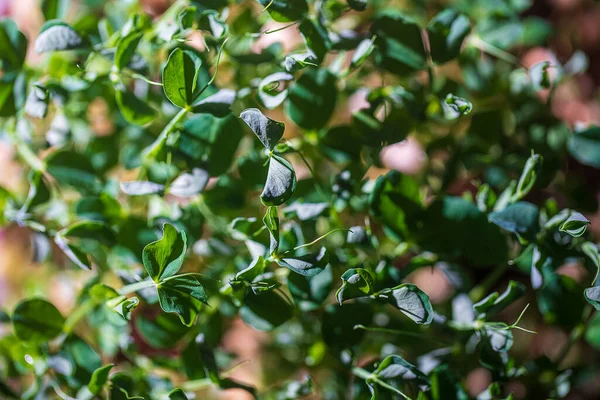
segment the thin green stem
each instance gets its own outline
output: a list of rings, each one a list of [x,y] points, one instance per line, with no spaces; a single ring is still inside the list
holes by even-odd
[[[354,326],[353,330],[361,329],[367,331],[395,334],[405,336],[413,337],[421,339],[426,339],[441,345],[449,345],[450,343],[431,338],[430,336],[423,335],[423,333],[416,332],[412,332],[400,330],[385,328],[372,327],[368,327],[359,324]]]
[[[145,149],[142,156],[146,165],[150,161],[155,159],[165,145],[171,133],[175,131],[177,127],[185,118],[190,110],[189,108],[182,108],[170,121],[165,127],[157,138],[152,145]]]
[[[335,229],[331,231],[330,231],[316,239],[311,242],[302,245],[296,246],[296,247],[281,254],[281,255],[285,255],[293,252],[302,248],[308,247],[313,245],[325,238],[331,234],[340,231],[347,231],[352,232],[350,231],[352,230],[339,228],[340,229]]]
[[[471,36],[468,42],[482,51],[504,61],[509,62],[507,63],[518,65],[519,61],[516,57],[509,53],[503,50],[484,41],[477,36]]]
[[[126,295],[143,289],[151,287],[156,286],[156,282],[152,280],[148,279],[149,280],[145,280],[137,282],[124,286],[118,290],[119,295]]]
[[[351,372],[356,376],[365,380],[371,381],[376,383],[381,386],[401,396],[406,400],[413,400],[398,389],[391,385],[381,380],[374,374],[359,367],[354,367]]]
[[[84,302],[77,306],[69,316],[65,322],[63,329],[65,333],[69,334],[80,320],[88,314],[97,304],[95,300],[91,298],[87,298]]]

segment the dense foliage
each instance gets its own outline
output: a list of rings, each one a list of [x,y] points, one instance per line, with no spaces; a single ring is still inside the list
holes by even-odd
[[[32,241],[32,258],[60,270],[76,270],[83,283],[74,308],[65,316],[46,297],[27,297],[1,315],[0,322],[10,333],[0,338],[0,397],[30,399],[59,398],[162,399],[206,398],[216,391],[245,390],[257,398],[293,399],[311,395],[326,399],[469,399],[464,382],[469,372],[482,366],[491,372],[492,383],[477,399],[511,399],[515,381],[526,389],[515,398],[562,398],[597,375],[600,364],[561,364],[571,345],[584,338],[600,345],[589,329],[600,325],[592,313],[600,307],[599,248],[593,241],[585,214],[599,206],[586,180],[586,172],[600,167],[600,127],[570,127],[548,111],[556,87],[586,69],[586,56],[577,52],[564,65],[554,58],[523,69],[515,55],[548,39],[552,29],[541,19],[521,17],[530,1],[456,0],[442,6],[435,2],[379,0],[178,0],[153,20],[132,1],[82,2],[74,13],[66,0],[43,0],[45,23],[36,39],[29,42],[10,19],[0,20],[0,127],[28,172],[28,191],[0,190],[1,224],[23,226]],[[220,347],[224,336],[238,317],[251,328],[270,333],[261,355],[262,384],[254,388],[229,377],[237,356]],[[532,333],[526,318],[535,313],[571,335],[558,357],[514,357],[511,346]],[[424,146],[428,159],[423,170],[413,176],[394,171],[375,177],[367,172],[380,165],[381,148],[404,140],[410,135]],[[410,278],[416,271],[433,269],[444,273],[453,293],[435,304]],[[568,262],[580,262],[589,272],[585,285],[555,270]],[[289,30],[299,31],[305,41],[292,49],[281,38]],[[363,93],[364,104],[349,116],[350,100]],[[97,127],[97,108],[110,123],[108,130]],[[41,54],[39,62],[26,63],[26,52]],[[272,44],[256,48],[265,37],[276,39]]]

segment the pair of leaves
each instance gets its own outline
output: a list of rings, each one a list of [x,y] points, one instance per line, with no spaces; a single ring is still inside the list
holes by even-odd
[[[285,127],[283,123],[275,121],[263,115],[261,111],[257,109],[247,109],[240,114],[240,118],[249,126],[261,142],[270,153],[269,167],[266,182],[261,197],[263,204],[267,206],[278,206],[288,201],[294,193],[297,183],[295,171],[290,163],[282,157],[272,153],[276,145],[283,136]]]
[[[192,325],[203,304],[207,304],[207,298],[203,287],[195,276],[187,274],[177,275],[182,266],[187,246],[187,238],[185,232],[179,231],[173,226],[166,223],[163,227],[163,238],[149,244],[143,249],[142,258],[143,264],[150,278],[155,282],[160,306],[166,312],[177,313],[182,323],[187,326]]]

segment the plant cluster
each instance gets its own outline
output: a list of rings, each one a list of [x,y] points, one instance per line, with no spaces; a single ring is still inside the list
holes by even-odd
[[[0,397],[5,398],[205,399],[210,390],[240,389],[263,399],[295,399],[310,395],[325,399],[469,399],[464,378],[481,365],[491,372],[492,382],[476,399],[509,399],[514,381],[526,388],[527,398],[562,398],[598,371],[598,365],[561,366],[570,347],[600,322],[591,313],[600,307],[600,248],[594,243],[584,213],[596,211],[598,204],[585,173],[600,167],[600,127],[569,127],[549,112],[555,87],[586,69],[585,55],[576,52],[569,61],[547,60],[526,70],[516,56],[528,47],[544,43],[553,32],[545,21],[521,16],[531,1],[458,0],[449,2],[376,0],[178,0],[153,20],[132,1],[83,1],[72,14],[66,0],[41,1],[46,21],[36,39],[29,41],[12,20],[0,20],[0,114],[2,135],[11,142],[27,174],[28,191],[0,190],[1,224],[17,224],[30,235],[34,262],[53,264],[57,271],[76,270],[83,284],[73,309],[65,316],[46,297],[26,297],[1,314],[0,323],[11,332],[0,338]],[[256,330],[270,332],[262,357],[263,384],[255,388],[230,377],[236,358],[219,344],[237,318]],[[547,323],[571,333],[571,339],[558,359],[513,357],[514,331],[535,335],[523,320],[537,309]],[[374,179],[367,172],[380,164],[381,148],[404,140],[410,135],[424,147],[428,160],[422,172],[411,176],[393,170]],[[409,279],[416,270],[442,270],[452,287],[452,295],[433,306],[429,296]],[[575,260],[595,276],[584,285],[555,270]],[[257,50],[257,41],[298,31],[305,41],[291,50],[279,41]],[[105,132],[95,125],[93,110],[100,108],[111,127]],[[364,105],[347,118],[349,99],[365,94]],[[505,308],[512,306],[517,322],[507,323]],[[39,63],[27,63],[27,52],[41,54]]]

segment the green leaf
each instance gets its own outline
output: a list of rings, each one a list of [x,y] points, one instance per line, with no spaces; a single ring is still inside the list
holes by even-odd
[[[2,67],[4,72],[11,70],[16,70],[20,69],[24,62],[27,50],[27,39],[23,33],[18,28],[15,22],[9,19],[0,19],[0,59],[2,62]]]
[[[119,39],[116,49],[114,61],[114,64],[117,69],[121,69],[128,66],[134,55],[139,43],[143,37],[143,33],[134,31],[123,37]]]
[[[188,400],[188,398],[183,390],[179,388],[175,388],[168,395],[170,400]]]
[[[61,230],[60,233],[62,236],[74,238],[94,240],[108,246],[113,246],[116,242],[115,234],[111,228],[105,223],[97,221],[79,221]]]
[[[163,234],[162,238],[145,246],[142,255],[142,260],[145,268],[149,276],[157,283],[176,274],[181,268],[186,251],[187,245],[187,239],[184,231],[179,231],[171,224],[165,223],[163,226]]]
[[[329,38],[329,34],[325,26],[323,26],[321,22],[312,18],[306,18],[298,27],[298,29],[303,36],[307,46],[316,57],[318,61],[322,61],[325,56],[330,49],[332,44]]]
[[[54,240],[56,244],[70,260],[82,269],[91,270],[91,264],[88,256],[77,246],[73,244],[68,242],[64,237],[59,234],[55,236]]]
[[[207,298],[203,287],[195,276],[183,274],[165,279],[158,283],[157,287],[159,302],[162,309],[166,312],[177,313],[182,323],[186,326],[191,326],[194,322],[201,309],[202,305],[207,304]],[[183,237],[185,252],[185,234]],[[167,275],[163,273],[163,278]]]
[[[573,135],[568,138],[568,151],[574,158],[582,164],[596,168],[600,168],[600,126],[591,126],[584,129],[576,129]]]
[[[270,241],[269,254],[272,255],[277,253],[279,246],[279,218],[278,211],[277,207],[272,206],[268,207],[263,220],[264,225],[266,226],[270,234]]]
[[[322,247],[318,252],[306,254],[306,255],[294,257],[285,257],[276,260],[279,265],[287,268],[298,274],[305,276],[314,276],[320,274],[325,268],[329,259],[326,247]]]
[[[292,81],[295,78],[291,74],[284,72],[276,72],[262,79],[258,88],[258,96],[265,107],[269,109],[273,109],[279,106],[288,96],[288,89],[277,91],[282,82]],[[262,137],[257,134],[259,139]],[[251,128],[253,127],[247,122]]]
[[[185,157],[189,167],[199,167],[208,170],[210,176],[218,176],[226,173],[233,162],[237,148],[243,135],[243,130],[238,118],[231,114],[223,118],[218,118],[209,114],[199,114],[185,120],[177,148]]]
[[[371,297],[390,304],[401,311],[404,314],[418,324],[430,324],[433,319],[433,310],[428,296],[415,285],[411,284],[402,284],[393,288],[388,288],[375,293]]]
[[[21,301],[17,305],[12,315],[12,322],[15,334],[19,339],[27,342],[38,343],[46,342],[59,335],[62,331],[65,320],[61,314],[54,305],[42,299],[35,298]]]
[[[592,305],[593,305],[596,310],[600,310],[600,287],[598,286],[593,286],[595,287],[586,288],[584,292],[584,295],[587,301]]]
[[[70,1],[68,0],[41,0],[41,7],[45,20],[51,20],[64,17],[69,5]]]
[[[140,99],[130,92],[125,89],[117,89],[115,92],[115,96],[117,104],[125,120],[136,125],[145,125],[153,121],[156,115],[155,110],[144,101]]]
[[[454,95],[450,93],[446,97],[444,101],[445,118],[452,120],[470,114],[473,108],[473,104],[466,99]]]
[[[513,200],[519,200],[526,196],[533,187],[536,181],[538,174],[540,173],[541,165],[543,161],[543,157],[538,154],[532,154],[527,160],[522,173],[518,182],[515,194],[513,196]]]
[[[489,221],[497,225],[506,231],[514,233],[528,240],[532,239],[539,230],[539,223],[538,219],[539,215],[539,210],[537,206],[527,202],[518,202],[508,205],[504,210],[491,213],[488,215]]]
[[[26,101],[24,109],[26,113],[30,116],[34,118],[43,118],[46,116],[49,102],[50,100],[50,93],[43,85],[35,83],[31,88]]]
[[[189,50],[183,50],[177,47],[171,53],[163,70],[162,76],[163,88],[168,99],[175,105],[181,108],[192,106],[199,93],[197,85],[202,61],[195,53]]]
[[[565,232],[573,237],[581,237],[585,233],[590,222],[587,218],[580,213],[572,211],[568,217],[561,225],[559,229],[561,232]]]
[[[298,274],[289,274],[287,280],[289,290],[296,305],[301,311],[310,311],[318,309],[327,298],[330,292],[333,282],[332,270],[331,266],[327,266],[322,273],[315,276],[306,276]]]
[[[79,49],[87,46],[86,42],[80,34],[73,28],[69,25],[61,21],[55,20],[45,22],[35,42],[35,52],[40,53]]]
[[[240,316],[245,323],[260,331],[270,331],[288,321],[293,315],[293,307],[283,299],[280,295],[273,291],[268,291],[258,295],[250,293],[245,299],[244,303],[239,312]]]
[[[282,157],[274,155],[270,159],[269,168],[266,182],[263,191],[260,196],[262,203],[266,206],[278,206],[288,201],[293,195],[296,189],[297,182],[295,172],[291,164]]]
[[[88,385],[88,389],[92,394],[97,395],[101,393],[108,381],[110,371],[116,364],[109,364],[99,368],[94,371]]]
[[[526,290],[524,285],[515,281],[510,281],[506,290],[501,294],[495,292],[473,305],[473,309],[480,314],[485,314],[488,316],[498,313],[507,307],[525,294]]]
[[[409,230],[416,222],[415,217],[420,213],[421,209],[420,190],[417,181],[413,178],[402,174],[396,171],[390,171],[384,176],[378,177],[374,188],[369,197],[369,204],[373,215],[385,225],[396,237],[401,238],[409,234]]]
[[[376,19],[371,29],[373,35],[377,37],[375,42],[377,47],[376,58],[376,62],[385,69],[395,74],[404,75],[427,68],[426,55],[422,40],[420,27],[414,21],[400,14],[381,15]]]
[[[289,22],[302,19],[308,12],[308,5],[306,0],[258,0],[259,3],[266,8],[270,16],[277,22]]]
[[[348,5],[354,10],[357,11],[363,11],[367,8],[367,4],[368,4],[367,0],[347,0]]]
[[[343,273],[341,277],[343,283],[336,293],[336,298],[340,306],[344,301],[359,297],[364,297],[369,295],[373,292],[374,284],[374,279],[372,274],[368,270],[361,268],[352,268]]]
[[[428,208],[422,221],[422,226],[417,234],[427,250],[437,253],[446,254],[451,257],[464,258],[477,265],[492,265],[506,262],[508,254],[507,242],[502,233],[497,227],[489,223],[485,214],[480,211],[475,204],[460,197],[446,196],[444,198],[434,201]]]
[[[45,159],[49,173],[61,183],[70,186],[83,193],[98,193],[101,189],[101,183],[94,168],[91,164],[89,158],[75,152],[66,150],[60,150],[51,154]]]
[[[353,69],[359,68],[369,57],[375,49],[375,39],[365,39],[360,42],[355,51],[352,57],[350,68]]]
[[[197,102],[192,107],[192,113],[207,113],[217,117],[221,118],[230,113],[230,107],[234,102],[236,98],[236,92],[231,89],[221,89],[220,91]]]
[[[120,314],[125,320],[131,320],[131,316],[133,312],[140,302],[139,298],[135,296],[127,298],[117,304],[113,306],[113,310]]]
[[[299,80],[292,84],[289,90],[286,112],[292,121],[302,128],[312,130],[324,127],[332,115],[336,105],[338,95],[337,84],[337,77],[325,69],[312,69],[306,71]]]
[[[29,187],[29,191],[25,202],[22,208],[23,211],[31,210],[32,209],[39,205],[44,204],[49,201],[51,197],[49,189],[42,172],[32,170],[28,175]]]
[[[324,202],[320,203],[304,203],[294,202],[292,205],[288,206],[283,209],[284,215],[288,218],[296,217],[301,221],[305,221],[309,220],[314,219],[323,214],[329,207],[329,203]]]
[[[452,9],[446,9],[435,16],[430,22],[427,27],[427,31],[429,39],[431,55],[432,60],[436,63],[441,64],[456,58],[459,54],[464,40],[470,31],[470,23],[468,18]]]
[[[512,333],[508,326],[504,324],[504,326],[498,326],[486,325],[481,332],[481,333],[488,341],[492,349],[497,352],[507,352],[512,346],[514,342],[514,338]]]
[[[199,168],[194,168],[191,173],[185,173],[176,178],[171,184],[168,189],[169,193],[178,197],[192,197],[202,192],[208,183],[209,179],[209,175],[207,171]]]
[[[426,375],[413,365],[400,356],[396,355],[389,355],[382,360],[373,372],[373,373],[378,379],[385,380],[412,381],[418,384],[429,385],[429,380]]]
[[[262,143],[268,150],[272,151],[283,136],[285,128],[284,123],[273,120],[263,115],[261,111],[255,108],[245,110],[240,114],[240,118],[248,125]]]
[[[132,181],[128,182],[120,182],[120,188],[122,192],[130,196],[138,196],[162,193],[166,187],[164,185],[148,181]]]

